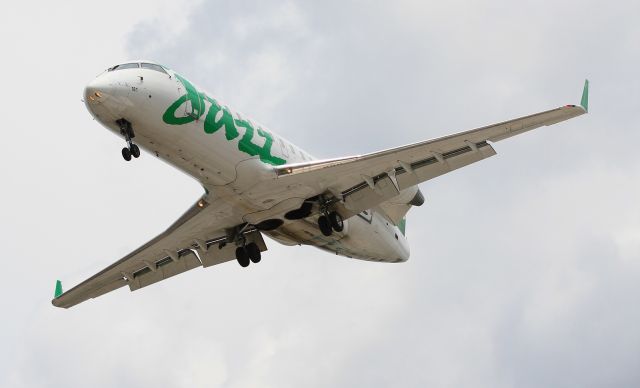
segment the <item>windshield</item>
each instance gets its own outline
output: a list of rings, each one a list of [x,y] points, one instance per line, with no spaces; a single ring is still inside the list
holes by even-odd
[[[122,64],[114,66],[113,67],[108,69],[108,71],[120,70],[125,69],[138,68],[140,67],[138,63],[125,63],[127,64]]]
[[[165,69],[161,66],[156,64],[148,63],[141,63],[141,67],[145,69],[149,69],[164,73],[166,74],[166,73]]]
[[[157,71],[166,74],[168,74],[165,69],[161,66],[157,64],[145,62],[140,63],[128,63],[116,65],[106,70],[109,71],[113,71],[127,69],[141,68],[146,69]]]

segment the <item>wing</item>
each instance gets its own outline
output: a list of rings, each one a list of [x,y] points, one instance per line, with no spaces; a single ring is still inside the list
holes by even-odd
[[[286,187],[299,187],[312,188],[312,192],[320,194],[329,192],[336,198],[337,204],[349,216],[383,203],[396,196],[403,190],[425,181],[496,154],[491,144],[542,126],[549,126],[587,113],[588,91],[588,81],[585,81],[581,106],[569,105],[503,122],[435,139],[364,155],[282,166],[276,169],[278,185],[286,183]]]
[[[235,259],[235,244],[224,245],[227,241],[228,230],[242,223],[241,217],[234,216],[223,202],[218,201],[208,202],[203,197],[186,212],[164,232],[128,255],[66,292],[62,293],[61,287],[56,289],[56,296],[51,303],[57,307],[69,308],[88,299],[97,297],[126,285],[133,291],[197,267],[207,267]],[[261,235],[256,229],[247,229],[243,231],[248,241],[256,242],[261,251],[267,250]]]

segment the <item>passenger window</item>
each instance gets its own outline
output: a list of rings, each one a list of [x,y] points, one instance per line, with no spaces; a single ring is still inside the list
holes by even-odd
[[[117,65],[108,70],[110,71],[119,70],[125,69],[138,68],[139,68],[139,64],[137,63],[127,63],[125,64]]]
[[[145,69],[149,69],[164,73],[166,74],[166,73],[165,69],[161,66],[156,64],[148,63],[141,63],[141,67]]]

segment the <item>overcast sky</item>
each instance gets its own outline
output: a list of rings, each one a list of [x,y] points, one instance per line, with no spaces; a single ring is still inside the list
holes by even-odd
[[[640,131],[638,127],[640,50],[639,2],[628,1],[515,2],[511,1],[271,2],[116,1],[14,2],[0,14],[0,38],[4,52],[2,102],[4,145],[0,157],[3,187],[0,228],[3,256],[0,387],[391,387],[640,387]],[[128,164],[119,155],[124,142],[92,120],[80,100],[84,86],[101,71],[128,58],[149,58],[177,70],[202,88],[320,158],[368,152],[460,131],[579,101],[584,77],[591,80],[590,114],[495,144],[497,156],[420,185],[428,202],[409,213],[407,232],[413,254],[404,264],[371,263],[337,257],[309,247],[283,247],[270,240],[262,262],[244,269],[235,263],[195,270],[132,294],[125,288],[65,311],[50,305],[56,278],[68,289],[160,233],[203,193],[198,183],[148,154]]]

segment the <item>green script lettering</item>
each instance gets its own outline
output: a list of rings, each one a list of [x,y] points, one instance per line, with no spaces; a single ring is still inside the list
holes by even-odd
[[[200,118],[204,113],[205,109],[204,98],[189,81],[177,74],[175,74],[176,76],[184,86],[186,90],[186,94],[181,97],[171,105],[163,115],[163,121],[168,124],[179,125],[190,123]],[[189,115],[182,117],[176,117],[176,113],[179,107],[187,101],[191,104],[191,112],[187,112]]]
[[[224,126],[225,130],[225,136],[227,140],[232,140],[239,136],[239,134],[235,126],[233,118],[227,107],[222,107],[213,99],[205,95],[206,100],[212,103],[205,118],[204,127],[205,133],[211,134],[216,132]],[[221,115],[222,116],[216,120],[217,115]]]
[[[166,124],[175,125],[181,125],[190,123],[199,119],[206,112],[205,100],[211,104],[204,122],[204,132],[211,135],[224,127],[226,140],[232,140],[240,136],[237,127],[245,128],[245,132],[238,144],[238,150],[252,156],[258,156],[262,162],[274,165],[286,164],[285,160],[272,155],[271,150],[273,143],[273,136],[267,131],[260,128],[254,129],[249,121],[241,119],[234,119],[232,114],[226,107],[222,106],[214,99],[200,92],[187,80],[175,73],[178,80],[185,86],[186,93],[168,107],[163,116],[163,120]],[[191,104],[191,112],[186,112],[187,116],[176,116],[178,109],[187,102]],[[265,144],[261,147],[252,142],[255,132],[265,139]]]
[[[286,160],[271,155],[271,148],[273,144],[273,138],[271,134],[267,131],[260,128],[258,128],[257,131],[259,135],[265,138],[265,143],[261,150],[260,159],[264,162],[274,165],[281,165],[286,163]]]

